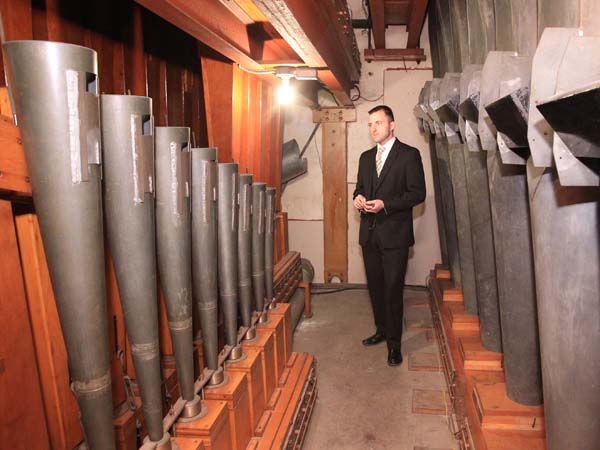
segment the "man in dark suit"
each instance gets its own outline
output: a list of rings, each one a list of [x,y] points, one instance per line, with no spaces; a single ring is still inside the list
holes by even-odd
[[[361,213],[359,240],[362,250],[376,329],[375,334],[361,341],[367,347],[387,340],[388,352],[388,364],[393,367],[402,363],[401,344],[403,317],[403,292],[409,249],[414,243],[412,208],[425,200],[426,191],[420,151],[401,142],[394,137],[395,126],[393,112],[389,107],[382,105],[369,110],[369,129],[371,136],[377,145],[361,154],[353,204]]]

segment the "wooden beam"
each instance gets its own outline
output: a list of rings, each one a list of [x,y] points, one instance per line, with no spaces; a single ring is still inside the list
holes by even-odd
[[[411,7],[411,2],[407,0],[385,0],[384,10],[385,18],[385,25],[405,25],[409,22]]]
[[[374,42],[376,48],[385,48],[385,28],[384,5],[384,0],[370,0],[369,4],[370,10],[370,14],[372,25],[373,32]]]
[[[343,283],[348,281],[348,222],[347,211],[348,207],[347,166],[347,122],[356,121],[356,110],[352,108],[325,108],[313,111],[313,122],[321,122],[323,141],[322,148],[323,190],[324,267],[324,278],[326,283],[331,282],[336,278]]]
[[[256,70],[263,70],[262,66],[257,61],[268,61],[275,63],[281,60],[282,49],[277,42],[271,42],[262,39],[250,32],[246,24],[242,21],[226,7],[218,1],[214,0],[199,2],[192,2],[184,0],[135,0],[140,4],[223,55],[249,69]],[[297,56],[286,52],[286,59],[289,63],[290,57],[299,64],[300,60]]]
[[[347,96],[354,83],[360,79],[360,64],[354,58],[351,47],[346,43],[346,34],[338,20],[320,0],[254,0],[255,4],[268,19],[278,32],[289,44],[306,64],[312,67],[328,67],[330,74],[324,74],[320,70],[319,78],[330,90],[344,92]]]
[[[427,60],[423,49],[419,48],[410,48],[406,49],[364,49],[365,61],[416,61],[418,62]]]
[[[408,33],[407,48],[416,48],[418,47],[426,13],[429,0],[412,0],[412,7],[410,15],[410,19],[407,27]]]
[[[218,148],[218,162],[232,162],[233,120],[233,99],[232,90],[234,78],[233,65],[228,62],[218,60],[205,56],[201,56],[202,75],[208,137],[209,146]]]

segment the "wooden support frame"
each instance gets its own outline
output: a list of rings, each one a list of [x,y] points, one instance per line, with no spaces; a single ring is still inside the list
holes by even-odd
[[[348,281],[348,230],[347,157],[347,123],[356,121],[356,110],[352,108],[325,108],[313,111],[313,121],[322,123],[323,149],[322,161],[323,179],[323,207],[324,215],[323,219],[324,235],[324,278],[326,283],[330,282],[337,277],[342,284]]]
[[[365,61],[395,61],[399,60],[410,61],[416,61],[418,62],[427,60],[423,49],[419,48],[395,49],[375,48],[377,49],[364,49]]]

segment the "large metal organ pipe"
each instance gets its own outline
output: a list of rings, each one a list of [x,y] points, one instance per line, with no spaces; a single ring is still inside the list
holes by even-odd
[[[240,174],[239,179],[239,195],[240,199],[239,214],[238,241],[238,279],[240,306],[240,314],[243,326],[247,328],[246,338],[251,339],[255,336],[255,329],[252,328],[253,297],[252,282],[252,174]]]
[[[266,299],[269,304],[273,304],[275,299],[274,290],[274,227],[275,213],[276,189],[272,187],[266,187],[265,206],[265,252],[264,256],[265,264],[265,291]]]
[[[219,295],[224,318],[225,338],[225,343],[233,348],[229,359],[236,360],[242,356],[242,350],[237,341],[238,327],[238,247],[239,193],[239,172],[237,163],[218,163],[217,187],[218,265]]]
[[[223,381],[224,375],[218,363],[218,287],[217,212],[216,208],[217,192],[217,148],[194,148],[191,153],[192,163],[192,265],[193,299],[199,312],[200,317],[204,356],[207,368],[214,371],[210,383],[214,385]]]
[[[142,407],[150,441],[168,440],[168,432],[163,438],[161,381],[158,321],[155,232],[154,183],[154,139],[152,121],[152,100],[146,97],[115,95],[103,95],[101,100],[102,134],[104,153],[104,194],[107,229],[125,321],[142,401]]]
[[[254,182],[252,186],[253,207],[252,222],[252,281],[255,309],[261,315],[264,309],[265,289],[265,215],[266,193],[266,184],[261,182]]]
[[[155,127],[156,175],[156,230],[157,252],[159,275],[166,305],[168,324],[174,349],[178,379],[181,388],[182,398],[187,402],[183,413],[184,417],[194,416],[200,412],[200,399],[194,392],[193,334],[192,319],[192,282],[191,217],[190,198],[191,194],[190,137],[190,129],[186,127]]]
[[[115,439],[112,418],[112,402],[106,300],[101,178],[101,160],[97,57],[96,51],[76,45],[39,41],[14,41],[3,44],[4,63],[15,116],[24,148],[47,261],[67,351],[72,384],[79,407],[87,444],[90,450],[115,449]]]

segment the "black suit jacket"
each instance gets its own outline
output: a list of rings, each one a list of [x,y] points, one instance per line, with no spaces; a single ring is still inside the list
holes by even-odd
[[[379,237],[384,248],[395,248],[405,246],[412,246],[414,242],[412,208],[425,200],[426,190],[422,163],[419,151],[415,148],[402,143],[397,138],[389,153],[379,177],[377,177],[375,166],[377,147],[363,152],[360,158],[356,189],[353,194],[353,198],[361,194],[368,200],[379,199],[384,202],[385,209],[376,214],[362,212],[359,235],[359,243],[362,247],[367,243],[371,230],[377,228]]]

